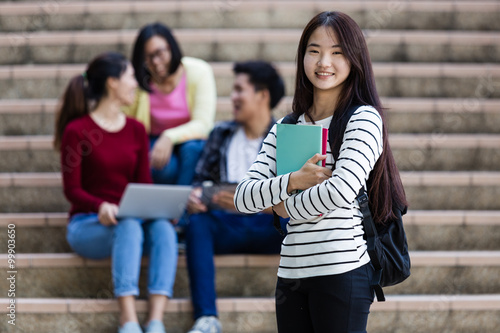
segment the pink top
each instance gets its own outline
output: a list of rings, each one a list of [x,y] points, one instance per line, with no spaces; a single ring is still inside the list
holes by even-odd
[[[152,91],[149,95],[150,101],[151,131],[151,135],[160,135],[163,131],[186,123],[190,121],[190,114],[186,95],[186,75],[184,73],[179,83],[171,93],[165,94],[161,92],[153,85],[151,87]]]

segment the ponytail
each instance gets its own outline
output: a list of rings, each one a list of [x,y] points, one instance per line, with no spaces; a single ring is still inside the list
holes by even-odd
[[[55,136],[53,144],[56,150],[60,150],[61,141],[64,130],[70,121],[90,113],[85,91],[85,79],[84,75],[79,75],[72,78],[65,91],[59,107],[56,114],[55,127]]]
[[[84,74],[76,76],[69,82],[56,115],[55,127],[54,148],[59,151],[63,134],[66,127],[72,120],[83,116],[89,114],[89,103],[91,100],[93,105],[99,102],[107,93],[106,82],[109,77],[118,78],[125,72],[128,64],[126,57],[119,53],[113,52],[106,52],[93,59],[89,64]]]

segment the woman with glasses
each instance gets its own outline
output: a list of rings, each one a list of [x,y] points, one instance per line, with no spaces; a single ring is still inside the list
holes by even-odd
[[[150,136],[152,176],[155,183],[170,184],[190,184],[192,180],[196,163],[202,150],[205,140],[213,126],[216,103],[216,88],[213,72],[209,64],[202,60],[190,57],[183,57],[180,47],[168,27],[160,23],[153,23],[142,28],[135,42],[132,58],[135,75],[140,87],[137,92],[135,103],[124,111],[129,115],[135,118],[144,124]]]

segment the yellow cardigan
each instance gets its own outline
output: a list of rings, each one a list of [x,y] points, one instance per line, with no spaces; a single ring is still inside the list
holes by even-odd
[[[213,127],[215,115],[217,98],[215,79],[211,66],[206,62],[200,59],[188,57],[183,57],[181,62],[186,72],[187,92],[187,99],[191,120],[186,123],[170,129],[165,130],[161,135],[167,135],[174,144],[182,143],[189,140],[196,139],[206,139]],[[136,99],[134,104],[123,109],[124,113],[143,123],[148,133],[150,132],[150,105],[149,92],[137,88]]]

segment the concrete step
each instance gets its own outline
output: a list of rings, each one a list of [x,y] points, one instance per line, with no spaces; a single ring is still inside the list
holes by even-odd
[[[110,264],[110,260],[91,261],[70,253],[63,254],[16,254],[16,269],[20,277],[18,284],[18,297],[68,297],[91,298],[112,298],[113,294]],[[223,256],[216,256],[215,261],[217,272],[217,292],[222,297],[268,297],[273,295],[279,259],[278,255],[227,255]],[[189,297],[189,285],[185,257],[180,254],[174,290],[175,297]],[[140,282],[141,297],[146,297],[147,259],[144,259]],[[6,263],[3,268],[7,273],[7,254],[0,254],[0,258]],[[8,285],[8,280],[2,276],[1,286]],[[246,281],[243,285],[240,281]]]
[[[407,235],[410,251],[443,251],[456,249],[473,251],[486,250],[500,250],[500,211],[428,211],[410,210],[404,218],[405,228]],[[16,240],[16,253],[65,253],[72,252],[66,240],[67,213],[15,213],[11,214],[0,214],[0,229],[7,230],[8,226],[15,228]],[[8,236],[7,232],[2,232],[0,236],[0,244],[7,244]],[[7,253],[7,246],[0,247],[0,253]]]
[[[395,30],[364,30],[372,61],[383,62],[500,62],[500,33],[496,32]],[[107,50],[114,50],[131,56],[133,44],[137,35],[137,30],[62,31],[50,32],[43,31],[27,32],[19,36],[14,33],[0,33],[0,65],[34,63],[43,64],[76,63],[86,62],[94,56]],[[223,61],[236,61],[244,59],[265,59],[269,61],[294,61],[302,29],[260,29],[179,29],[175,33],[184,54],[214,62]]]
[[[16,253],[53,253],[72,252],[66,240],[66,229],[68,213],[28,213],[0,214],[0,229],[5,230],[10,226],[15,228],[16,240]],[[8,233],[3,231],[0,235],[0,244],[8,244]],[[0,252],[7,253],[7,247],[2,245]]]
[[[422,210],[500,210],[500,203],[497,199],[500,194],[500,172],[443,172],[419,171],[417,172],[401,172],[401,174],[411,209]],[[29,212],[59,212],[68,210],[69,206],[63,195],[61,185],[61,177],[59,173],[0,173],[0,211],[6,213]]]
[[[500,89],[495,88],[500,84],[500,64],[481,64],[463,63],[459,64],[447,63],[373,63],[378,92],[382,96],[388,97],[437,98],[459,98],[476,100],[500,97]],[[22,65],[0,66],[0,99],[58,98],[63,92],[70,78],[83,72],[86,66],[82,64],[78,64],[66,65]],[[233,63],[227,62],[211,63],[216,79],[218,96],[229,96],[232,88],[233,75],[232,70]],[[278,62],[276,65],[284,77],[287,95],[293,95],[295,75],[295,64],[291,62]]]
[[[496,294],[480,295],[389,295],[386,302],[379,303],[375,302],[372,306],[368,322],[368,331],[375,333],[400,332],[411,333],[439,333],[444,332],[467,333],[497,333],[500,325],[500,295]],[[115,300],[39,298],[18,298],[16,302],[16,313],[19,317],[15,329],[9,325],[7,319],[0,322],[0,330],[9,332],[19,330],[26,332],[51,333],[76,333],[93,331],[101,333],[115,332],[118,325],[118,308]],[[224,331],[228,333],[276,333],[275,311],[274,298],[229,298],[219,299],[217,303]],[[192,326],[192,310],[188,299],[174,299],[169,302],[163,318],[167,331],[173,333],[184,333]],[[145,318],[147,304],[145,300],[140,300],[136,303],[141,320]],[[1,311],[6,314],[11,300],[3,297],[0,301]]]
[[[430,98],[383,98],[382,102],[386,109],[389,130],[393,133],[434,133],[438,135],[448,133],[486,133],[496,134],[500,125],[500,99],[487,99],[479,97],[475,98],[450,99]],[[54,99],[15,99],[11,100],[0,100],[0,135],[52,135],[54,130],[54,116],[58,101]],[[232,120],[232,105],[229,97],[218,97],[216,120]],[[288,96],[284,98],[275,111],[274,116],[278,119],[291,111],[292,97]]]
[[[496,171],[500,162],[500,135],[488,134],[455,134],[434,133],[430,134],[391,134],[390,141],[398,167],[403,171],[423,171],[427,170],[440,171]],[[60,170],[59,153],[54,150],[52,144],[53,136],[0,136],[0,151],[3,157],[0,161],[0,172],[56,172]]]
[[[150,22],[163,21],[175,28],[274,28],[288,27],[302,28],[317,12],[334,9],[348,13],[364,28],[378,30],[386,28],[397,29],[445,29],[496,30],[500,28],[496,14],[500,10],[497,1],[416,1],[396,3],[389,3],[382,1],[336,1],[333,9],[330,1],[226,1],[216,2],[194,1],[141,1],[140,5],[132,1],[107,2],[87,1],[69,1],[49,3],[38,3],[31,0],[13,3],[2,3],[0,9],[0,30],[5,31],[23,32],[37,30],[100,29],[136,29]]]
[[[1,290],[9,290],[9,274],[18,274],[16,297],[104,298],[113,298],[110,260],[88,260],[71,253],[62,254],[16,254],[15,269],[9,268],[7,261],[7,254],[0,254],[0,265],[6,278],[0,278]],[[401,284],[383,289],[388,294],[445,294],[449,295],[466,294],[481,294],[500,293],[500,251],[471,251],[467,252],[455,251],[443,251],[421,252],[410,252],[412,260],[411,276]],[[215,258],[217,280],[216,284],[217,294],[221,297],[272,297],[275,286],[279,255],[222,255]],[[189,285],[185,257],[181,255],[178,262],[174,291],[174,297],[189,297]],[[147,259],[143,260],[140,283],[141,296],[146,297],[145,284],[147,277]]]

